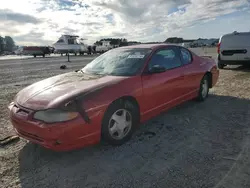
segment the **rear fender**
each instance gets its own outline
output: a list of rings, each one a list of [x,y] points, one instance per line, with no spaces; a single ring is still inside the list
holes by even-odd
[[[219,75],[219,70],[215,61],[210,55],[210,57],[206,56],[205,58],[204,56],[202,57],[206,63],[208,72],[210,73],[211,77],[210,88],[211,88],[217,83]]]
[[[219,70],[215,61],[212,57],[213,56],[200,56],[200,65],[202,66],[205,73],[209,73],[211,76],[210,80],[211,78],[210,88],[211,88],[217,83],[219,76]]]

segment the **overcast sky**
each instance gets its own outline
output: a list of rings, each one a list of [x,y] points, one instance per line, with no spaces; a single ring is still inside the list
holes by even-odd
[[[176,36],[190,39],[199,37],[208,38],[214,37],[219,38],[222,34],[236,31],[250,31],[250,0],[5,0],[1,2],[0,11],[0,35],[4,36],[8,35],[13,37],[17,44],[22,45],[50,45],[56,41],[62,34],[75,34],[88,39],[89,44],[101,38],[108,37],[112,37],[127,38],[128,40],[145,41],[163,41],[169,37]]]

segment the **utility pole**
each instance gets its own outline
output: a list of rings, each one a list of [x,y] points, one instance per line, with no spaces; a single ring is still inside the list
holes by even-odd
[[[68,62],[70,62],[69,52],[69,50],[67,54],[68,58]]]

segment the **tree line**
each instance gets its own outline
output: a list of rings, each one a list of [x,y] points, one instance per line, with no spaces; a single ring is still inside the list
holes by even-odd
[[[121,46],[126,46],[130,44],[130,43],[134,43],[134,44],[138,43],[138,44],[141,42],[133,41],[129,41],[125,38],[105,38],[95,42],[94,45],[102,45],[102,42],[105,41],[110,41],[111,46],[112,45]],[[167,38],[164,42],[171,43],[177,43],[192,42],[196,40],[189,40],[177,37],[169,37],[171,38]],[[160,42],[147,42],[147,44],[154,43],[162,43]]]
[[[118,47],[123,46],[127,46],[131,44],[140,44],[140,42],[134,41],[129,41],[125,38],[104,38],[100,40],[95,42],[94,45],[102,45],[102,42],[105,41],[110,41],[110,44]],[[13,39],[9,36],[1,37],[0,35],[0,54],[4,52],[5,51],[11,52],[13,51],[15,47],[15,43]],[[192,42],[196,40],[186,40],[182,38],[176,37],[169,37],[171,38],[167,38],[164,42],[171,43],[175,43]]]
[[[181,38],[177,37],[169,37],[171,38],[167,38],[164,42],[171,43],[180,43],[189,42],[193,42],[197,40],[207,40],[202,38],[188,40],[186,39]],[[218,42],[220,40],[218,39],[217,38],[215,42]]]
[[[170,43],[177,43],[192,42],[196,40],[186,40],[182,38],[176,37],[169,37],[171,38],[167,38],[165,41],[165,42]]]
[[[4,37],[0,36],[0,53],[1,53],[5,51],[12,52],[15,46],[15,42],[14,41],[10,36],[6,36]]]
[[[129,41],[125,38],[106,38],[102,39],[98,41],[95,42],[94,45],[102,45],[102,42],[105,41],[110,41],[111,46],[112,45],[119,46],[127,46],[132,43],[138,43],[139,45],[139,42],[135,41]]]

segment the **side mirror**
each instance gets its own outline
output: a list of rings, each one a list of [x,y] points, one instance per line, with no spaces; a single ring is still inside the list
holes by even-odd
[[[166,71],[165,67],[159,65],[155,65],[149,69],[149,73],[153,74],[156,73],[161,73]]]

